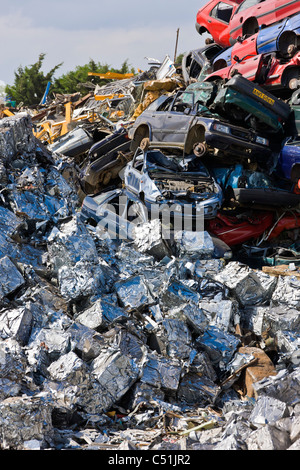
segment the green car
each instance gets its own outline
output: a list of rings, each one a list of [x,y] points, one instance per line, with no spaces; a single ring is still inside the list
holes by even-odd
[[[186,91],[193,91],[197,94],[197,98],[203,105],[208,107],[210,111],[214,112],[225,118],[230,116],[231,122],[251,128],[260,133],[266,132],[267,133],[278,134],[278,138],[281,139],[284,131],[284,124],[289,118],[291,111],[290,105],[279,99],[256,84],[246,79],[240,75],[236,75],[225,83],[221,82],[197,82],[187,87]]]

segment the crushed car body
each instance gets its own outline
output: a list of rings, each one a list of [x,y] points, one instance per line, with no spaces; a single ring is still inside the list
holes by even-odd
[[[200,160],[194,155],[182,157],[174,156],[166,156],[159,150],[154,149],[145,151],[137,148],[133,160],[126,165],[124,173],[124,184],[127,189],[142,198],[149,211],[156,205],[159,212],[166,206],[171,207],[174,212],[190,217],[196,217],[202,210],[205,218],[213,218],[222,204],[223,198],[222,190]],[[185,214],[184,209],[190,206],[191,214]]]

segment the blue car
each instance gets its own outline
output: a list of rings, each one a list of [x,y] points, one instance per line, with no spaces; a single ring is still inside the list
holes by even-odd
[[[215,71],[225,67],[229,67],[235,63],[242,61],[247,57],[252,57],[256,55],[276,53],[284,59],[290,58],[299,50],[300,40],[300,13],[294,16],[289,17],[277,23],[259,30],[259,32],[248,38],[246,37],[241,38],[231,47],[226,49],[213,60],[213,70]]]
[[[283,177],[295,183],[299,181],[300,177],[300,135],[295,137],[289,137],[285,142],[280,153],[277,168],[278,173]]]
[[[259,170],[255,171],[244,168],[242,165],[238,164],[232,167],[223,168],[219,167],[215,168],[213,172],[215,178],[222,188],[226,199],[231,201],[235,201],[240,205],[244,205],[249,206],[253,205],[262,206],[272,206],[288,208],[297,206],[300,202],[300,195],[293,193],[291,186],[288,182],[269,175]]]

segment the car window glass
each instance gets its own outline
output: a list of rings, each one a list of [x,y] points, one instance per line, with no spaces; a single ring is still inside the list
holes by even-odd
[[[182,92],[178,93],[172,105],[172,109],[170,110],[177,112],[184,112],[186,108],[193,108],[194,102],[194,94],[190,92]]]
[[[210,14],[210,16],[226,23],[229,23],[232,13],[233,7],[227,3],[219,2],[213,9]]]
[[[172,97],[174,96],[170,97],[163,102],[157,109],[157,111],[164,111],[168,110],[172,102],[174,97]]]
[[[134,169],[140,172],[142,171],[144,159],[144,155],[142,154],[137,154],[134,159],[132,166]]]
[[[266,0],[245,0],[239,7],[236,11],[236,13],[239,13],[253,6],[257,5]]]
[[[147,108],[147,110],[155,111],[159,106],[165,102],[166,97],[163,95],[161,96],[151,103],[149,105]]]
[[[197,79],[202,69],[202,65],[201,65],[195,60],[193,61],[192,62],[190,68],[189,77]]]

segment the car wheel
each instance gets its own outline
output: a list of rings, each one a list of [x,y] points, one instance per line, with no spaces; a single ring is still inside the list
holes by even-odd
[[[148,149],[150,145],[150,141],[148,137],[146,137],[142,139],[139,146],[141,149],[145,151],[148,150]]]
[[[193,148],[193,152],[197,157],[201,157],[205,155],[207,152],[207,146],[205,142],[199,142],[195,144],[194,144]]]

